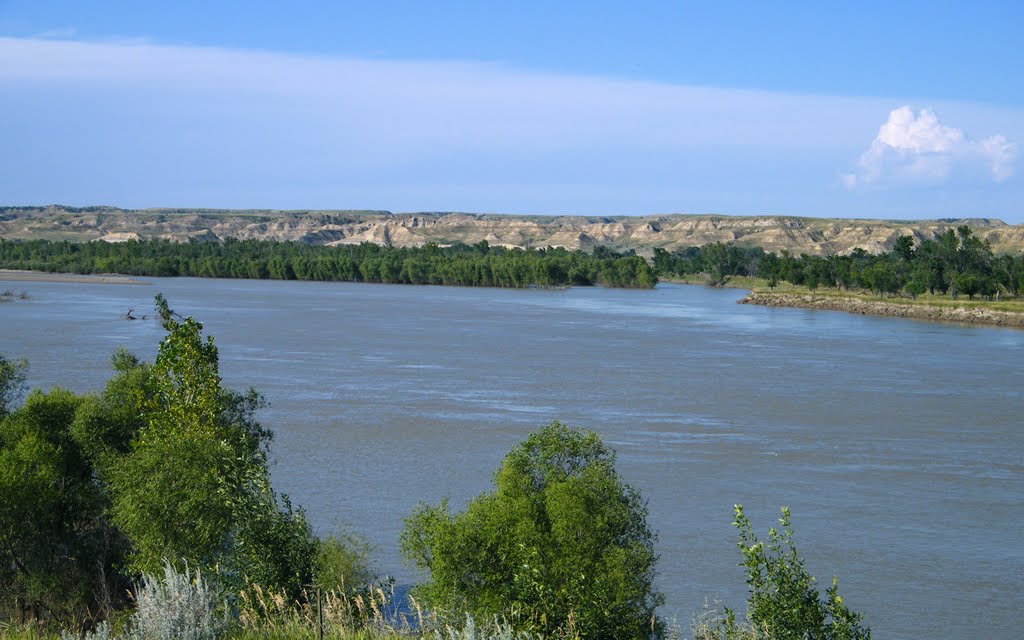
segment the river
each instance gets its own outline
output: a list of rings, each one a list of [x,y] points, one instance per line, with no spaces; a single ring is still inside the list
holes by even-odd
[[[448,495],[456,508],[485,489],[504,454],[532,429],[556,419],[595,430],[618,452],[619,472],[649,499],[650,521],[659,534],[659,583],[667,598],[662,614],[686,627],[706,597],[743,610],[746,592],[732,521],[732,505],[740,502],[763,538],[784,504],[792,508],[797,545],[823,590],[835,573],[848,606],[863,613],[878,638],[1019,638],[1024,588],[1024,435],[1021,422],[1023,331],[734,304],[743,292],[664,284],[648,291],[600,289],[515,290],[239,280],[147,279],[143,286],[0,281],[0,287],[28,291],[30,298],[0,303],[0,353],[31,360],[30,385],[97,391],[109,375],[109,354],[120,345],[151,361],[163,332],[157,322],[120,320],[127,308],[149,313],[154,293],[163,292],[173,309],[201,320],[219,347],[225,385],[258,388],[272,404],[260,417],[274,432],[274,485],[301,504],[321,534],[345,526],[376,544],[377,567],[406,584],[415,578],[399,561],[396,536],[417,501],[435,502]]]

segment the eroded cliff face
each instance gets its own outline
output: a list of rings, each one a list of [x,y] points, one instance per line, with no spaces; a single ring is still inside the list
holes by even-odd
[[[221,241],[225,239],[268,239],[330,245],[369,242],[399,246],[420,246],[430,242],[441,244],[486,242],[511,247],[535,247],[558,246],[587,249],[602,245],[649,255],[658,247],[671,251],[718,241],[746,246],[761,246],[766,250],[813,254],[849,253],[858,248],[873,253],[887,251],[901,234],[929,240],[946,230],[964,224],[971,226],[977,235],[990,241],[996,253],[1024,251],[1024,225],[1010,225],[991,219],[897,221],[758,216],[671,215],[627,217],[533,216],[451,213],[394,214],[383,211],[295,211],[120,209],[101,207],[72,208],[52,206],[0,208],[0,237],[11,239],[43,238],[76,241],[104,240],[114,242],[136,239],[166,239],[174,241]]]

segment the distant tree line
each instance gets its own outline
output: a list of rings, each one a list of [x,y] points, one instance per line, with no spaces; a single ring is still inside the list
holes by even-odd
[[[600,247],[591,253],[560,248],[527,249],[492,247],[485,240],[473,245],[460,244],[444,247],[432,243],[418,248],[398,248],[365,243],[357,245],[328,246],[289,242],[226,239],[223,243],[205,242],[177,243],[162,240],[86,243],[0,240],[0,268],[89,274],[104,273],[168,277],[176,276],[447,285],[505,287],[601,286],[651,289],[657,281],[649,262],[631,252],[619,253]]]
[[[76,243],[39,240],[15,241],[0,239],[0,268],[89,274],[104,273],[167,277],[175,276],[507,287],[603,286],[651,289],[660,278],[701,276],[707,284],[719,286],[740,275],[765,279],[771,288],[783,282],[814,289],[826,287],[914,297],[924,293],[986,298],[1019,297],[1024,289],[1024,254],[994,254],[988,241],[975,236],[970,226],[962,226],[916,244],[912,236],[900,236],[890,251],[875,256],[859,248],[847,255],[816,256],[769,253],[758,247],[744,247],[719,242],[670,252],[657,248],[650,262],[635,254],[597,247],[590,253],[562,248],[521,249],[490,246],[487,242],[446,246],[431,244],[416,248],[400,248],[371,244],[332,246],[259,240],[176,243],[164,240]]]
[[[989,242],[974,235],[970,226],[960,226],[955,231],[950,229],[933,240],[922,240],[917,246],[911,236],[899,236],[890,252],[874,255],[858,248],[848,255],[813,256],[807,255],[794,256],[784,250],[778,255],[763,250],[716,243],[669,253],[663,249],[655,249],[653,264],[656,274],[661,277],[704,275],[708,284],[721,285],[736,276],[751,276],[766,279],[772,288],[782,281],[815,289],[819,287],[868,290],[880,295],[906,295],[914,297],[926,292],[933,294],[966,295],[971,299],[978,295],[991,299],[1004,295],[1019,296],[1024,288],[1024,255],[994,255]]]

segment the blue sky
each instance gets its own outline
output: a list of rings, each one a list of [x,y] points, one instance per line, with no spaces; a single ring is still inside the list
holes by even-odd
[[[684,212],[898,218],[983,216],[1024,223],[1024,82],[1020,82],[1024,4],[1011,2],[834,3],[550,2],[61,2],[0,0],[0,119],[6,152],[0,160],[0,204],[110,204],[129,207],[353,208],[604,215]]]

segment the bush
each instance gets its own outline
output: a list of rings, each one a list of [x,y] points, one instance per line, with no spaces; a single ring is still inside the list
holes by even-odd
[[[465,511],[451,516],[445,500],[437,507],[420,504],[407,520],[400,544],[407,559],[430,576],[428,581],[415,587],[414,595],[430,607],[452,613],[461,612],[481,620],[503,616],[517,629],[548,636],[560,634],[594,638],[640,638],[660,634],[662,626],[654,611],[663,598],[654,590],[655,537],[646,524],[647,505],[638,492],[620,479],[614,467],[615,456],[593,432],[574,430],[556,422],[534,433],[510,452],[494,475],[494,489],[470,501]]]
[[[181,573],[168,562],[164,564],[162,578],[145,573],[136,591],[136,608],[129,618],[123,640],[214,640],[226,629],[226,625],[217,619],[215,613],[217,602],[213,592],[198,570],[193,575],[187,566]],[[92,630],[80,635],[65,631],[60,634],[60,640],[117,640],[118,636],[113,633],[108,622],[103,620]]]
[[[193,575],[187,566],[181,573],[169,563],[164,564],[163,579],[145,574],[136,594],[137,608],[130,618],[125,640],[214,640],[225,626],[215,616],[216,603],[215,595],[198,570]]]
[[[0,613],[20,619],[30,617],[46,621],[65,620],[77,624],[108,613],[128,585],[118,580],[117,569],[126,548],[119,535],[104,518],[105,498],[102,486],[95,480],[95,469],[75,437],[72,426],[83,399],[69,391],[56,388],[46,394],[35,390],[20,408],[0,420]]]
[[[24,391],[28,367],[27,361],[23,359],[8,359],[0,353],[0,419],[8,414],[14,401],[18,399]]]
[[[369,558],[372,548],[370,544],[360,537],[347,531],[343,531],[319,540],[315,563],[316,584],[326,591],[337,591],[349,593],[372,584],[377,577],[371,567]]]
[[[862,616],[850,610],[838,593],[838,582],[835,576],[823,599],[815,585],[815,579],[807,572],[794,544],[789,508],[782,507],[780,521],[781,529],[770,528],[767,544],[753,534],[751,525],[741,506],[736,505],[734,526],[739,529],[739,546],[747,573],[747,583],[750,588],[746,623],[737,623],[733,612],[726,608],[724,616],[710,624],[703,618],[694,628],[695,637],[725,640],[753,640],[762,638],[776,640],[870,640],[870,628],[861,626]]]
[[[525,632],[518,632],[509,624],[499,618],[495,618],[492,624],[478,625],[472,617],[467,614],[463,627],[446,626],[443,631],[439,629],[434,631],[432,636],[433,640],[532,640],[535,636]]]

